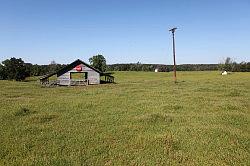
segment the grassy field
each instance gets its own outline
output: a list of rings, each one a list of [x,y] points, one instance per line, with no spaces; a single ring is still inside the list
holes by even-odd
[[[35,81],[24,82],[0,81],[0,165],[250,165],[250,73],[234,73],[223,77],[217,72],[178,72],[178,83],[174,85],[171,73],[133,72],[117,72],[115,75],[117,84],[108,84],[95,86],[43,88]]]

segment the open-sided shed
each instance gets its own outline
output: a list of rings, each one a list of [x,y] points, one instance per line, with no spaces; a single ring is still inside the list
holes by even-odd
[[[48,74],[40,78],[40,83],[44,85],[68,85],[66,86],[75,85],[91,85],[103,83],[112,83],[114,82],[114,78],[111,74],[113,73],[104,73],[94,68],[88,64],[78,59],[77,60],[66,66],[60,70],[56,72]],[[56,79],[52,81],[48,79],[53,76],[56,75]],[[103,75],[104,80],[100,80]]]

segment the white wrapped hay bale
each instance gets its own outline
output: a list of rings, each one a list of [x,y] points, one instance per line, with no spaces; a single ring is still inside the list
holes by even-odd
[[[225,71],[220,74],[222,75],[227,75],[228,74],[227,71]]]

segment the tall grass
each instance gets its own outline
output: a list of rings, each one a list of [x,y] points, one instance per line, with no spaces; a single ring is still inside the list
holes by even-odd
[[[35,81],[24,82],[0,81],[0,165],[250,165],[250,139],[249,119],[250,111],[250,73],[234,73],[224,77],[215,72],[178,72],[178,83],[174,85],[171,73],[133,72],[115,72],[116,84],[108,84],[95,86],[43,88]]]

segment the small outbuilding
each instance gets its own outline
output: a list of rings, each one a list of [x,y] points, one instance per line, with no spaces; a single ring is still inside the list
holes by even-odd
[[[66,66],[60,70],[56,72],[48,74],[40,78],[40,83],[43,85],[48,85],[46,86],[55,85],[64,85],[68,86],[75,85],[93,85],[103,83],[112,83],[114,82],[114,78],[111,74],[113,73],[105,73],[98,70],[94,68],[88,64],[78,59],[77,60]]]

